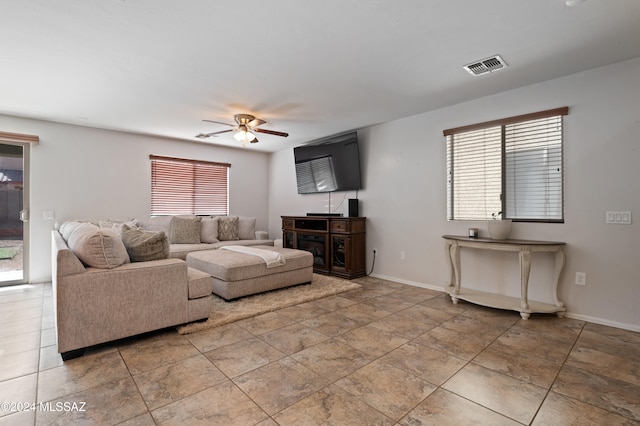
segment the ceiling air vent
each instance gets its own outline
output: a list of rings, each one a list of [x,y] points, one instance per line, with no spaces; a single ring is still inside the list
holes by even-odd
[[[481,75],[505,68],[508,66],[504,60],[498,55],[496,55],[491,57],[478,61],[468,64],[463,67],[466,71],[475,76]]]

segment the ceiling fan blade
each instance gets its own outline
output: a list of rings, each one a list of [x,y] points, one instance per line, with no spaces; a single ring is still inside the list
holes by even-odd
[[[256,127],[266,123],[267,122],[263,120],[258,118],[256,118],[254,119],[248,123],[247,122],[247,126],[252,127]]]
[[[251,141],[249,142],[252,143],[256,143],[260,141],[256,138]]]
[[[201,133],[195,136],[198,138],[203,139],[213,136],[217,136],[218,134],[225,133],[233,131],[233,129],[228,129],[230,130],[225,130],[216,132],[208,133]]]
[[[270,130],[257,128],[253,128],[252,131],[257,132],[273,135],[278,136],[284,137],[288,137],[288,133],[281,132]]]
[[[207,122],[219,124],[225,125],[233,127],[235,125],[226,123],[222,122],[218,122],[218,121],[204,119],[204,120],[201,121]]]

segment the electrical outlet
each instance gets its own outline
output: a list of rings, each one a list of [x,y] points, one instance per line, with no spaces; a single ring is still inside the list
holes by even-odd
[[[585,286],[586,284],[586,273],[584,272],[576,272],[575,279],[575,284]]]

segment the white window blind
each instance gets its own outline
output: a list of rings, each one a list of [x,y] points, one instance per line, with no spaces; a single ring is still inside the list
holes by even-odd
[[[183,214],[206,215],[228,215],[228,172],[230,164],[183,159],[151,155],[151,216]]]
[[[568,114],[568,107],[546,111],[443,131],[447,139],[447,191],[449,220],[490,220],[493,214],[502,213],[502,217],[519,221],[563,222],[563,116]]]

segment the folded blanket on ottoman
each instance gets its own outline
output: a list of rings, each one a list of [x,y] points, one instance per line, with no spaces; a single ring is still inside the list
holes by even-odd
[[[219,249],[224,250],[228,250],[251,255],[259,257],[263,259],[265,263],[267,268],[277,267],[286,264],[284,257],[278,252],[253,247],[239,246],[232,245],[230,246],[224,246]]]

